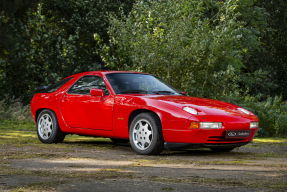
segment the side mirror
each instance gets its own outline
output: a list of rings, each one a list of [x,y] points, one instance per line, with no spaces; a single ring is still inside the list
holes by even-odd
[[[186,96],[186,92],[182,91],[181,93],[180,91],[180,94]]]
[[[102,89],[98,89],[92,88],[90,91],[90,95],[93,96],[100,96],[101,98],[104,97],[104,91]]]

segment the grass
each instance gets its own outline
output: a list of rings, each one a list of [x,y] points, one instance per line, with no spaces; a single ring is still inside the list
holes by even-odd
[[[0,170],[2,175],[12,175],[35,176],[51,178],[51,174],[55,178],[59,178],[61,182],[56,181],[39,182],[15,187],[8,187],[7,190],[16,191],[54,191],[56,187],[62,184],[62,182],[72,182],[76,179],[80,181],[99,180],[115,178],[142,179],[146,178],[139,177],[134,173],[128,172],[125,170],[131,167],[140,167],[155,166],[158,164],[180,164],[187,165],[194,164],[195,166],[208,165],[236,165],[253,166],[255,160],[263,160],[267,158],[287,158],[287,154],[273,153],[261,153],[239,152],[235,151],[230,153],[230,156],[225,153],[214,153],[209,150],[195,150],[173,151],[166,151],[160,156],[144,157],[132,159],[135,163],[131,165],[123,166],[119,168],[104,168],[92,171],[81,171],[81,170],[66,172],[62,172],[59,170],[40,170],[34,171],[22,169],[17,169],[9,167],[12,159],[31,159],[35,158],[46,159],[61,159],[72,158],[69,153],[79,150],[88,148],[107,149],[112,149],[118,147],[107,138],[100,138],[86,137],[75,135],[67,135],[63,143],[55,144],[42,144],[37,137],[35,128],[35,124],[29,123],[22,124],[10,123],[0,123],[0,146],[4,149],[9,146],[13,147],[14,151],[4,150],[0,151]],[[185,183],[223,186],[232,186],[253,188],[266,188],[280,190],[286,189],[286,183],[284,179],[279,180],[274,179],[269,181],[249,180],[219,179],[194,177],[187,179],[175,179],[159,177],[155,177],[148,178],[152,181],[179,183]],[[253,144],[256,147],[268,147],[281,145],[285,147],[287,140],[278,138],[255,138]],[[203,160],[200,161],[176,158],[169,159],[170,156],[178,157],[191,156],[202,156]],[[219,157],[223,160],[206,161],[203,157],[207,155],[217,157]],[[69,165],[68,168],[85,168],[84,166],[78,165]],[[175,189],[167,187],[160,190],[164,191],[172,191]],[[285,170],[286,165],[277,165]],[[256,166],[273,166],[271,165],[260,165],[256,164]],[[247,172],[246,175],[253,175],[254,173]],[[28,151],[22,150],[28,148]]]
[[[11,168],[10,166],[0,165],[1,175],[14,175],[35,176],[51,178],[66,179],[76,179],[79,181],[84,181],[87,179],[94,179],[99,180],[115,178],[119,177],[124,178],[129,178],[134,174],[132,173],[123,171],[123,169],[103,168],[97,170],[89,171],[66,171],[64,172],[60,170],[55,169],[33,170],[19,169]],[[77,167],[72,167],[75,168],[79,168]]]
[[[21,98],[15,98],[7,95],[3,97],[5,98],[0,98],[3,100],[0,100],[0,122],[3,123],[11,123],[11,122],[19,124],[26,123],[32,123],[33,121],[30,108],[30,105],[24,106],[23,105],[21,101]]]
[[[1,123],[0,124],[0,130],[8,130],[25,131],[36,131],[36,127],[35,123],[31,122],[27,123],[9,122],[3,122]]]
[[[6,124],[2,123],[0,126],[0,145],[11,145],[21,147],[27,146],[36,148],[37,149],[44,149],[56,151],[61,151],[64,149],[68,152],[73,152],[75,148],[83,148],[110,149],[118,147],[112,143],[110,139],[106,138],[85,137],[76,135],[67,135],[63,143],[55,144],[42,144],[39,140],[37,136],[35,128],[35,124],[28,123],[22,124],[12,124],[14,123]],[[160,159],[153,160],[142,160],[136,164],[138,165],[159,164],[175,164],[179,163],[184,164],[190,164],[194,163],[201,164],[224,164],[229,165],[248,164],[252,163],[253,158],[257,159],[269,157],[278,158],[286,158],[287,156],[284,154],[272,153],[262,153],[256,154],[246,153],[232,152],[232,156],[229,157],[237,160],[215,161],[210,162],[206,161],[196,162],[192,161],[174,160],[169,160],[164,158]],[[254,147],[262,147],[262,145],[280,145],[284,146],[287,145],[286,139],[278,138],[255,138],[253,142]],[[45,154],[36,152],[27,154],[23,152],[18,152],[15,155],[12,151],[9,155],[0,153],[2,157],[6,156],[8,159],[15,158],[36,158],[38,157],[53,158],[53,156],[49,156],[49,153],[45,152]],[[205,155],[209,153],[213,156],[215,154],[207,150],[196,151],[192,150],[191,151],[187,150],[188,151],[171,151],[170,153],[165,151],[162,156],[169,155],[183,155],[186,153],[199,153],[199,155]],[[0,161],[0,163],[8,163],[2,158]],[[65,156],[60,156],[61,158],[65,158]]]
[[[49,170],[38,171],[34,171],[14,169],[9,167],[0,166],[1,174],[4,175],[13,175],[29,177],[30,176],[38,176],[41,180],[48,180],[44,182],[38,182],[26,184],[21,184],[21,186],[6,186],[3,188],[12,192],[15,191],[15,192],[22,191],[28,192],[33,191],[56,191],[57,186],[65,183],[80,182],[88,182],[96,180],[112,179],[119,178],[126,178],[131,179],[135,178],[133,174],[124,172],[120,169],[101,169],[98,171],[89,172],[85,171],[81,172],[65,172]],[[1,187],[0,190],[1,192]]]
[[[272,180],[260,179],[255,179],[249,180],[245,179],[239,180],[233,179],[213,178],[191,177],[193,178],[187,179],[173,179],[164,177],[152,176],[151,176],[147,179],[150,181],[179,183],[196,184],[203,184],[213,186],[221,186],[236,187],[257,188],[265,188],[273,189],[277,191],[285,191],[287,184],[285,181],[285,178],[281,179]]]
[[[226,159],[225,161],[221,160],[223,161],[214,160],[216,161],[198,161],[186,160],[182,160],[178,159],[174,160],[165,159],[155,160],[146,159],[136,160],[136,163],[131,166],[150,166],[160,164],[166,164],[166,165],[170,164],[174,164],[178,165],[179,164],[190,165],[194,164],[192,165],[248,165],[254,163],[253,161],[241,160],[231,160],[227,158]]]
[[[12,121],[4,123],[0,123],[0,144],[39,144],[40,142],[37,137],[36,131],[36,127],[35,123],[30,122],[22,123]],[[107,138],[102,138],[86,137],[75,135],[67,135],[63,143],[77,144],[82,147],[90,147],[98,142],[107,143],[107,146],[102,145],[101,144],[102,148],[112,148],[114,147],[108,144],[112,142]],[[257,148],[264,144],[269,145],[276,145],[287,146],[287,140],[284,138],[279,138],[270,137],[266,138],[254,138],[252,143],[255,145],[248,145],[244,147]],[[60,146],[65,147],[66,146]]]
[[[266,153],[262,153],[254,154],[255,157],[261,157],[276,158],[287,158],[287,154],[282,154],[270,152]]]
[[[8,124],[2,124],[4,123],[0,124],[0,145],[10,145],[23,146],[27,145],[40,148],[51,148],[51,145],[55,148],[73,148],[79,146],[86,148],[94,147],[97,148],[106,149],[110,149],[114,147],[114,145],[108,145],[112,143],[110,139],[106,138],[89,137],[74,135],[67,135],[63,143],[59,144],[54,144],[49,145],[43,144],[38,139],[36,131],[35,124],[20,124],[20,125],[12,123]],[[101,146],[94,145],[101,142]]]
[[[271,137],[268,137],[264,138],[254,138],[252,142],[252,143],[257,144],[270,144],[275,145],[273,144],[278,145],[287,146],[287,139],[285,138],[279,138]]]
[[[25,185],[25,186],[15,188],[10,190],[10,192],[17,192],[24,191],[22,192],[37,191],[54,191],[57,186],[63,184],[67,183],[69,181],[65,180],[62,180],[58,181],[51,181],[39,182]]]

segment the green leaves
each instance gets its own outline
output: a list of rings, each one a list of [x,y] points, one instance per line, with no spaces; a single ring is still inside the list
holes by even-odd
[[[15,15],[10,17],[0,16],[0,23],[1,27],[0,34],[8,40],[2,43],[0,40],[0,57],[2,65],[0,63],[0,79],[5,76],[6,81],[0,81],[0,98],[7,94],[17,97],[24,96],[25,103],[29,103],[31,98],[36,91],[36,87],[43,85],[48,85],[65,77],[78,72],[94,70],[98,69],[98,62],[102,61],[99,55],[103,43],[108,43],[107,27],[109,23],[107,16],[108,13],[115,13],[115,15],[120,15],[128,11],[132,7],[133,0],[127,1],[118,1],[113,3],[103,0],[93,0],[81,1],[69,0],[65,1],[59,0],[53,0],[49,1],[41,1],[35,9],[27,9],[25,13],[25,17],[18,17]],[[98,38],[94,39],[94,33],[98,34]]]
[[[103,62],[110,69],[142,71],[158,75],[179,89],[186,92],[191,96],[197,96],[228,100],[236,103],[242,100],[253,103],[250,99],[257,95],[262,95],[261,102],[270,95],[274,96],[282,94],[282,100],[286,100],[286,72],[287,68],[286,61],[286,24],[287,20],[286,11],[287,3],[283,0],[231,0],[227,1],[209,0],[202,1],[180,0],[169,1],[159,0],[139,1],[131,0],[123,1],[89,0],[82,1],[68,0],[56,0],[44,1],[40,0],[10,1],[5,0],[0,2],[0,29],[0,98],[7,94],[18,97],[23,96],[25,103],[29,102],[34,93],[37,86],[50,84],[64,77],[79,72],[99,69],[99,62]],[[275,119],[284,119],[286,114],[272,110],[277,106],[271,106],[272,112],[264,111],[268,114],[278,114]],[[259,107],[256,113],[261,114],[259,109],[264,107]],[[278,125],[281,120],[272,123]]]
[[[242,40],[248,38],[254,40],[251,42],[258,42],[257,34],[246,28],[240,20],[241,12],[239,7],[243,5],[239,1],[215,2],[179,1],[150,1],[147,3],[137,2],[128,16],[122,19],[110,15],[111,26],[109,32],[113,48],[103,52],[102,57],[108,65],[115,66],[119,69],[129,69],[156,74],[180,89],[182,89],[191,95],[209,97],[216,97],[216,95],[226,93],[223,88],[218,94],[213,88],[213,84],[217,84],[228,87],[233,87],[232,91],[237,88],[238,82],[234,82],[235,72],[239,73],[244,66],[242,58],[248,53],[248,49],[252,50],[260,45],[259,43],[252,45],[253,47],[242,45]],[[218,79],[216,74],[229,73],[229,66],[234,70],[233,75],[229,80]],[[209,15],[210,9],[218,10],[210,15]],[[236,86],[230,86],[231,81]],[[191,76],[185,74],[194,74]]]

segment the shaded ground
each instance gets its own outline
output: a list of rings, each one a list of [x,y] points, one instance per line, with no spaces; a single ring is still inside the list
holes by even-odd
[[[17,130],[0,126],[0,191],[125,191],[287,191],[287,140],[265,139],[258,139],[252,143],[228,153],[216,153],[209,150],[192,150],[164,151],[160,156],[140,156],[133,152],[129,144],[114,144],[109,139],[68,136],[62,144],[42,144],[38,141],[35,131],[23,130]]]

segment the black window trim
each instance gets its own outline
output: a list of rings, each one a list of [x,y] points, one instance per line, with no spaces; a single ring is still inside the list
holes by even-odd
[[[66,93],[72,95],[91,95],[89,94],[85,94],[73,93],[69,93],[70,90],[74,85],[75,84],[81,79],[84,77],[96,77],[94,76],[99,77],[104,81],[104,82],[106,86],[109,93],[110,94],[104,96],[109,96],[111,94],[109,89],[108,88],[107,84],[104,79],[104,78],[98,75],[85,75],[83,76],[82,76],[70,86]]]
[[[60,89],[74,78],[73,76],[71,77],[67,77],[63,79],[62,79],[59,81],[58,81],[55,83],[47,87],[38,93],[53,93],[59,90]],[[67,80],[69,81],[66,82],[57,89],[55,91],[49,92],[46,91],[49,87],[55,85],[55,84],[61,82]]]

